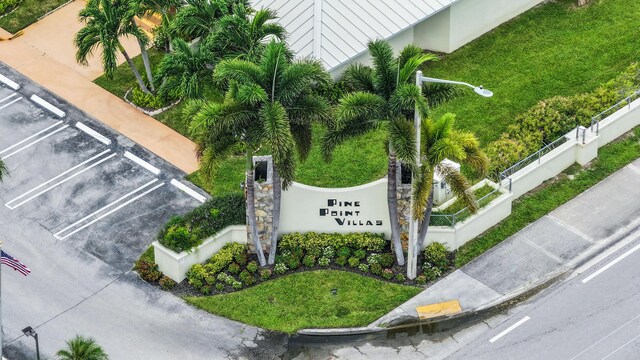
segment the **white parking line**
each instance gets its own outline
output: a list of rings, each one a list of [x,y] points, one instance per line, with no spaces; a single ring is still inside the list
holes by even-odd
[[[0,104],[1,103],[13,97],[18,95],[18,93],[12,93],[12,94],[0,100]]]
[[[11,146],[0,151],[0,154],[2,154],[17,146],[47,131],[57,126],[62,123],[62,121],[58,121],[52,125],[30,136]]]
[[[111,151],[112,150],[106,150],[101,153],[83,162],[47,181],[34,188],[23,194],[5,203],[5,206],[12,210],[26,203],[61,184],[66,182],[88,170],[104,162],[117,155],[118,154],[114,153],[94,163],[89,166],[54,184],[23,201],[14,205],[10,204],[26,196],[51,182],[80,167]]]
[[[20,152],[25,149],[30,147],[47,138],[63,130],[68,127],[69,127],[69,125],[65,125],[61,127],[30,143],[7,155],[4,156],[0,159],[4,160]]]
[[[20,86],[20,85],[8,78],[1,74],[0,75],[0,82],[4,83],[5,84],[14,90],[19,90]]]
[[[86,216],[54,234],[57,239],[62,240],[89,226],[94,223],[118,210],[134,201],[151,192],[164,185],[164,183],[161,183],[137,196],[128,200],[111,210],[97,217],[88,223],[78,228],[64,236],[60,235],[82,222],[115,205],[134,194],[154,183],[158,181],[158,179],[154,179],[111,203]]]
[[[151,172],[156,175],[159,175],[161,171],[160,170],[149,163],[140,158],[133,154],[128,151],[125,151],[124,156],[139,165],[143,167]]]
[[[32,95],[31,100],[41,106],[48,110],[57,116],[61,118],[65,117],[66,113],[50,103],[40,97],[36,95]]]
[[[8,103],[1,106],[0,105],[0,110],[1,110],[19,101],[23,99],[23,97],[18,97],[20,98],[15,99],[12,101]]]
[[[617,258],[611,262],[584,279],[582,281],[583,284],[586,283],[602,273],[617,263],[630,255],[639,249],[640,249],[640,244],[639,244],[634,247]]]
[[[172,179],[170,183],[179,189],[183,191],[197,200],[203,203],[206,201],[206,198],[198,193],[194,190],[183,184],[177,180],[176,179]]]
[[[493,343],[510,332],[530,319],[527,315],[525,317],[505,330],[488,341],[492,343]]]
[[[111,145],[111,140],[84,124],[80,122],[77,122],[75,126],[79,129],[83,131],[96,139],[101,142],[107,145]]]

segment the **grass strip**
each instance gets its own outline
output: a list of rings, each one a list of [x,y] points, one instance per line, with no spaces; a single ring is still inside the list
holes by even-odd
[[[38,18],[68,2],[68,0],[23,0],[13,12],[6,16],[0,18],[0,27],[14,34],[32,24],[36,22]]]
[[[464,245],[458,250],[455,261],[456,267],[461,267],[522,229],[606,178],[623,167],[640,157],[640,127],[636,127],[628,135],[624,135],[619,139],[599,149],[598,157],[590,163],[588,167],[573,166],[566,170],[555,180],[551,180],[545,183],[538,188],[514,201],[511,215],[501,222],[480,236]],[[567,175],[575,175],[572,181]]]
[[[206,311],[248,324],[268,329],[289,333],[306,328],[334,328],[366,326],[417,294],[424,289],[415,287],[393,284],[353,273],[333,270],[316,271],[296,273],[273,280],[242,291],[221,295],[205,297],[184,297],[187,302]]]

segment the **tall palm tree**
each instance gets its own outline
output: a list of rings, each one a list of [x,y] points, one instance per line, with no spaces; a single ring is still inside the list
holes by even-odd
[[[66,341],[67,347],[57,352],[56,354],[59,360],[107,360],[110,358],[95,341],[93,338],[88,338],[78,335],[76,337],[68,341]]]
[[[373,67],[356,64],[349,67],[345,72],[344,79],[347,84],[357,91],[344,96],[337,105],[336,122],[328,130],[323,139],[322,150],[326,160],[330,162],[332,153],[336,146],[348,139],[379,128],[386,130],[387,138],[385,145],[388,149],[388,180],[387,199],[390,218],[393,244],[398,264],[404,266],[404,257],[400,240],[400,229],[398,213],[396,172],[398,157],[406,165],[412,168],[415,160],[415,135],[408,119],[412,119],[416,105],[425,115],[428,111],[429,103],[412,81],[414,74],[426,62],[437,60],[435,55],[426,53],[414,46],[406,46],[398,57],[394,56],[393,50],[388,42],[383,40],[369,42],[368,47],[373,63]]]
[[[237,4],[249,7],[248,0],[186,0],[184,5],[177,13],[172,22],[172,32],[176,35],[188,41],[192,40],[199,37],[203,39],[216,30],[218,25],[218,20],[222,17],[231,13],[233,7]]]
[[[273,21],[278,18],[275,11],[268,9],[262,9],[255,12],[249,7],[240,4],[236,4],[231,13],[220,18],[218,29],[205,41],[212,50],[224,57],[235,58],[240,58],[252,61],[257,61],[260,57],[266,44],[266,40],[273,39],[284,41],[286,37],[286,30],[279,24]]]
[[[130,8],[126,2],[109,0],[89,0],[85,8],[80,11],[79,18],[86,25],[75,35],[74,42],[77,49],[76,60],[79,64],[86,66],[88,57],[98,47],[102,47],[102,65],[106,75],[111,78],[117,66],[117,53],[120,52],[126,60],[135,76],[139,86],[146,93],[150,93],[134,64],[118,38],[125,36],[133,36],[137,38],[146,38],[145,34],[137,27],[132,27],[128,21]]]
[[[158,89],[158,95],[163,98],[180,98],[184,97],[192,99],[201,97],[202,92],[202,84],[203,80],[211,75],[212,71],[209,66],[212,60],[210,52],[201,45],[197,45],[192,48],[183,39],[177,38],[173,42],[173,51],[165,56],[158,65],[156,75],[162,82]]]
[[[448,113],[436,120],[426,119],[422,122],[421,143],[422,164],[414,189],[414,207],[412,211],[416,216],[415,220],[420,221],[417,249],[421,249],[426,237],[432,211],[434,194],[433,187],[434,172],[438,172],[451,188],[453,192],[468,208],[473,213],[477,212],[478,206],[473,193],[468,191],[470,184],[468,180],[462,173],[443,163],[443,160],[448,159],[466,165],[480,176],[484,176],[488,170],[489,164],[488,156],[480,149],[479,142],[473,133],[458,131],[454,129],[455,115]]]
[[[255,217],[253,156],[259,146],[266,145],[271,151],[274,165],[273,176],[274,210],[269,263],[274,262],[277,245],[277,233],[279,224],[281,191],[290,185],[295,175],[295,156],[296,148],[301,160],[305,160],[311,149],[311,130],[313,121],[328,121],[329,103],[313,91],[315,85],[323,85],[331,80],[318,61],[308,60],[292,61],[285,43],[272,41],[266,47],[260,61],[256,63],[240,59],[224,60],[217,65],[214,74],[216,80],[229,82],[230,86],[223,104],[205,104],[195,118],[194,127],[201,136],[199,143],[204,151],[203,161],[211,163],[217,159],[215,152],[223,153],[240,140],[245,143],[246,173],[247,215],[254,243],[262,266],[266,264],[261,250]]]
[[[157,29],[163,29],[162,32],[168,36],[167,41],[164,46],[167,52],[172,39],[168,35],[168,29],[176,9],[181,8],[184,4],[182,0],[134,0],[138,3],[135,5],[142,12],[142,16],[150,16],[154,14],[159,14],[161,18],[161,22]]]

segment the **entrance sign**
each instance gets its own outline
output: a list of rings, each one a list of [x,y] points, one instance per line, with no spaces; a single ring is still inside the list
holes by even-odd
[[[282,191],[281,211],[279,233],[304,232],[342,233],[361,232],[384,233],[388,239],[391,234],[387,201],[387,179],[385,178],[374,182],[359,186],[347,188],[320,188],[293,182],[287,191]]]

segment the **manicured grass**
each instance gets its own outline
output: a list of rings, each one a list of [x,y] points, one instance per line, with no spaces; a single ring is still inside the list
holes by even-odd
[[[330,328],[366,326],[391,310],[420,292],[422,288],[393,284],[347,272],[328,270],[298,273],[276,279],[239,292],[207,297],[185,297],[186,301],[206,311],[245,323],[268,329],[291,333],[304,328]],[[336,295],[332,295],[332,289],[337,289]]]
[[[461,267],[472,260],[525,227],[596,184],[631,162],[640,157],[640,126],[633,130],[632,135],[602,147],[599,151],[598,158],[594,160],[588,168],[584,170],[580,167],[572,167],[566,170],[564,174],[570,174],[579,169],[573,180],[563,175],[559,180],[551,181],[540,188],[514,201],[511,215],[494,227],[472,241],[464,245],[458,250],[455,263],[457,267]]]
[[[128,90],[137,85],[137,83],[134,74],[128,64],[125,62],[118,66],[111,79],[104,75],[100,76],[94,80],[96,84],[115,95],[122,98]],[[148,52],[152,70],[161,61],[164,56],[164,52],[153,49],[149,49]],[[142,57],[139,55],[132,59],[141,76],[145,79],[145,72]]]
[[[151,263],[155,263],[154,250],[153,246],[149,246],[145,251],[140,257],[138,260],[139,261],[141,260],[146,261]]]
[[[0,19],[0,27],[14,34],[32,24],[36,22],[38,18],[68,2],[70,0],[23,0],[16,10],[10,14],[1,18]]]
[[[464,91],[465,95],[437,109],[435,115],[452,112],[457,114],[457,125],[463,129],[475,132],[484,144],[497,139],[514,120],[515,116],[525,111],[540,100],[557,95],[571,95],[592,90],[619,74],[631,63],[640,59],[640,38],[635,34],[640,22],[640,2],[624,0],[593,1],[589,6],[575,9],[573,0],[559,0],[546,3],[525,13],[449,55],[445,55],[442,61],[430,66],[425,74],[429,76],[465,81],[486,87],[494,92],[494,96],[489,99],[479,97],[471,91]]]

